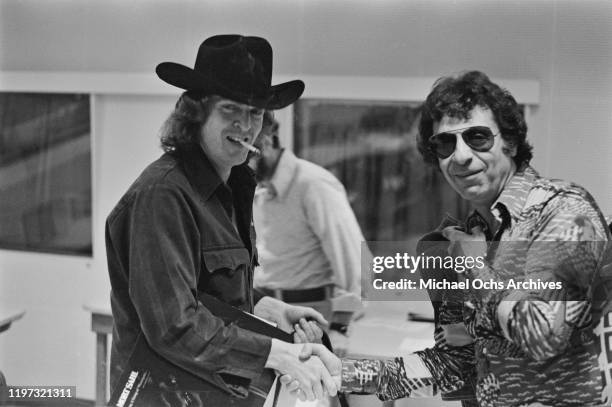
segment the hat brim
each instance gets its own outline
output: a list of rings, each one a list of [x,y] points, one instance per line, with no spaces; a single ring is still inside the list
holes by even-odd
[[[214,94],[257,107],[272,110],[281,109],[295,102],[303,93],[305,86],[303,81],[299,80],[294,80],[271,86],[265,95],[256,95],[231,89],[223,85],[218,79],[199,71],[197,71],[184,65],[172,62],[162,62],[156,68],[156,73],[160,79],[169,84],[185,90],[202,92],[208,94]]]

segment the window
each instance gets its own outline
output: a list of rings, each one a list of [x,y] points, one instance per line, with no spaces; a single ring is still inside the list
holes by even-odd
[[[0,248],[71,254],[90,256],[92,252],[91,146],[90,95],[81,94],[19,93],[1,92],[0,97]]]
[[[448,213],[460,219],[467,215],[468,206],[447,184],[440,172],[424,163],[416,147],[416,139],[420,103],[353,100],[302,99],[295,106],[294,149],[298,156],[323,166],[336,175],[346,188],[350,202],[366,239],[370,241],[378,240],[413,241],[438,226],[444,213]]]

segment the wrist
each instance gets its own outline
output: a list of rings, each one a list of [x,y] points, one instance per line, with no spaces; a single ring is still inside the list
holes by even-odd
[[[265,368],[268,368],[276,370],[281,370],[282,367],[287,365],[287,358],[298,359],[301,348],[299,345],[289,343],[273,338],[271,342],[270,352],[265,363]]]

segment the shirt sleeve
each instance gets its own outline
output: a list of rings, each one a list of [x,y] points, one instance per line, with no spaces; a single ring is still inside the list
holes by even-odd
[[[461,346],[451,346],[445,343],[437,341],[434,347],[415,352],[421,359],[429,371],[436,388],[445,393],[455,391],[463,388],[473,382],[475,377],[475,356],[473,343]],[[440,304],[438,322],[436,324],[434,336],[442,331],[442,326],[451,324],[464,323],[463,304],[453,301],[442,300]]]
[[[360,359],[342,358],[341,386],[340,391],[345,393],[374,394],[382,401],[387,401],[410,397],[431,397],[435,395],[436,386],[432,383],[430,374],[420,358],[415,353],[388,359]]]
[[[577,196],[567,197],[560,196],[551,200],[542,215],[540,224],[534,232],[534,239],[527,249],[524,265],[524,280],[556,284],[562,289],[536,289],[504,290],[485,294],[480,303],[492,327],[498,324],[504,336],[536,360],[544,360],[555,356],[564,351],[570,343],[570,339],[575,331],[589,326],[591,322],[589,288],[596,273],[601,264],[606,246],[607,235],[603,225],[598,219],[598,211],[585,199]],[[487,279],[496,277],[500,271],[488,266],[472,273],[472,277]]]
[[[473,344],[459,347],[443,346],[436,345],[435,347],[389,359],[360,359],[342,358],[342,386],[341,391],[365,394],[376,394],[380,400],[385,401],[408,397],[414,398],[435,396],[441,391],[445,393],[462,389],[467,385],[471,390],[471,385],[474,374],[474,363]]]
[[[333,270],[335,283],[338,288],[354,294],[357,298],[361,298],[361,268],[362,244],[365,240],[348,200],[343,186],[337,181],[321,180],[313,183],[305,190],[304,202],[306,216],[313,231],[320,240],[322,248]],[[363,254],[368,255],[369,251]]]
[[[224,381],[228,374],[249,380],[256,378],[262,373],[271,345],[271,339],[232,325],[226,326],[197,300],[197,286],[200,264],[200,233],[187,201],[178,188],[165,185],[157,185],[139,193],[128,213],[131,233],[129,240],[129,294],[140,320],[141,328],[150,346],[166,359],[198,376],[216,375]]]
[[[419,357],[430,373],[431,378],[434,384],[433,389],[434,394],[440,391],[444,393],[455,391],[460,389],[474,381],[475,373],[475,360],[473,343],[462,346],[450,346],[443,342],[436,341],[435,346],[416,352],[415,355]],[[441,332],[443,325],[464,324],[464,296],[456,290],[451,289],[447,290],[427,290],[434,310],[435,322],[434,338]],[[438,233],[434,232],[425,236],[417,242],[416,252],[428,256],[446,256],[448,252],[448,241]],[[453,280],[457,275],[452,268],[443,266],[435,269],[420,268],[420,278],[425,280],[435,278]]]

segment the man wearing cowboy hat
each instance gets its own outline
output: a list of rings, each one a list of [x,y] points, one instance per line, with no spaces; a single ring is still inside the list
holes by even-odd
[[[185,90],[162,129],[161,142],[165,154],[148,166],[120,200],[106,221],[106,247],[112,291],[111,300],[114,322],[111,362],[111,387],[115,385],[137,340],[142,336],[154,351],[173,364],[226,391],[229,396],[245,397],[249,383],[269,368],[294,379],[293,386],[299,385],[303,399],[322,398],[324,393],[336,394],[335,378],[340,372],[340,361],[321,345],[308,345],[319,356],[300,361],[299,355],[304,345],[290,344],[231,325],[227,326],[198,301],[197,295],[203,292],[235,307],[273,321],[281,328],[289,331],[297,321],[313,320],[326,325],[323,316],[311,308],[292,306],[267,296],[255,304],[252,291],[254,267],[257,263],[252,207],[255,184],[251,171],[246,164],[247,154],[260,130],[264,111],[283,108],[297,100],[304,90],[304,82],[297,80],[271,86],[272,48],[264,38],[235,35],[218,35],[206,39],[200,46],[193,69],[177,63],[165,62],[157,66],[156,73],[164,81]]]

